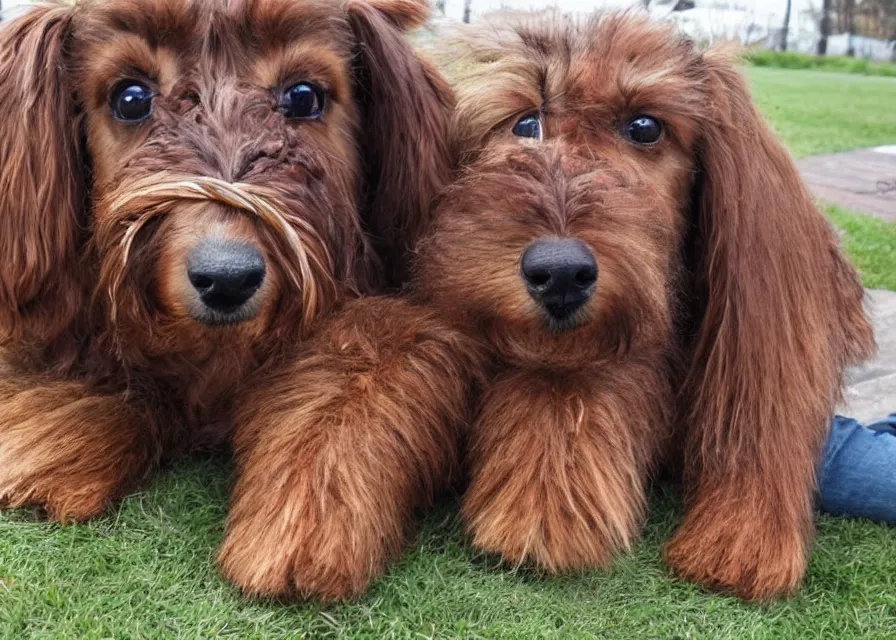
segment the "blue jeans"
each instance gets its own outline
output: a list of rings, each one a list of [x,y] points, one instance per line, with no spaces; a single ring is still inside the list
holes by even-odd
[[[819,473],[820,506],[824,511],[836,515],[859,517],[896,525],[896,412],[885,420],[865,427],[853,419],[835,416],[825,448],[823,460]]]

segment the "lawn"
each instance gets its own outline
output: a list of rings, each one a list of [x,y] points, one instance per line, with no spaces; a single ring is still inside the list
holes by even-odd
[[[896,104],[896,78],[864,76],[811,71],[799,71],[753,67],[747,69],[753,92],[764,113],[796,157],[843,151],[857,148],[896,143],[896,116],[893,109]]]
[[[212,559],[222,536],[231,464],[224,458],[186,460],[104,517],[87,525],[63,526],[42,522],[30,511],[0,512],[0,638],[167,638],[171,637],[308,638],[634,638],[888,638],[896,638],[896,531],[868,522],[819,517],[816,547],[805,586],[795,598],[766,607],[750,606],[673,579],[661,561],[661,546],[682,514],[676,490],[664,488],[655,495],[644,537],[633,552],[618,561],[611,570],[553,579],[501,568],[492,559],[480,557],[465,544],[453,503],[443,504],[425,519],[420,537],[407,556],[358,603],[328,607],[246,602],[217,577]],[[896,142],[896,122],[885,105],[896,103],[896,80],[751,68],[750,77],[765,112],[797,155]],[[894,226],[832,208],[830,217],[845,233],[844,243],[870,286],[896,289],[896,230]]]
[[[896,77],[896,63],[890,62],[875,62],[859,57],[853,57],[832,55],[822,56],[790,51],[784,52],[767,49],[752,49],[745,56],[746,61],[753,66],[775,68],[810,70],[838,73]]]
[[[828,207],[827,212],[834,224],[844,232],[843,245],[853,262],[862,274],[864,283],[867,287],[896,290],[896,225],[867,216],[846,211],[837,207]]]
[[[661,543],[671,532],[680,511],[674,492],[656,495],[645,536],[633,553],[621,559],[610,571],[550,579],[499,568],[491,559],[479,557],[465,544],[452,505],[443,505],[426,520],[418,542],[404,559],[358,604],[325,607],[246,603],[217,578],[211,559],[221,536],[227,490],[226,460],[195,460],[163,475],[145,492],[130,498],[115,512],[92,524],[62,527],[36,522],[30,513],[5,514],[0,520],[0,628],[5,638],[218,637],[251,638],[496,638],[519,639],[559,637],[642,638],[893,638],[896,634],[896,534],[887,528],[864,522],[819,518],[819,538],[806,585],[795,599],[765,608],[744,605],[731,598],[704,593],[698,587],[671,579],[660,558]]]

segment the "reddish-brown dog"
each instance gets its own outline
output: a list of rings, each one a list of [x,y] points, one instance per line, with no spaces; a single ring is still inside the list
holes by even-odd
[[[0,505],[40,505],[56,520],[92,518],[174,454],[236,440],[240,475],[221,561],[225,574],[250,593],[336,598],[358,593],[403,542],[410,510],[428,498],[450,476],[455,440],[447,435],[461,409],[461,390],[436,396],[425,377],[429,368],[455,364],[453,333],[433,331],[433,320],[398,301],[355,301],[311,341],[304,339],[347,299],[403,278],[407,247],[425,226],[428,203],[450,171],[446,138],[451,94],[431,68],[415,57],[401,31],[426,19],[426,6],[419,0],[212,0],[87,0],[38,7],[0,29],[0,344]],[[413,369],[416,382],[390,394],[371,377],[387,375],[390,367]],[[405,393],[422,400],[396,407],[377,396]],[[335,399],[347,396],[355,403],[334,412]]]
[[[604,565],[635,539],[645,513],[645,486],[652,471],[667,461],[684,471],[688,515],[666,548],[666,559],[681,577],[759,601],[793,592],[805,572],[811,540],[815,467],[846,367],[873,352],[873,335],[863,311],[863,291],[828,224],[812,203],[790,157],[760,117],[736,68],[722,51],[698,52],[690,40],[634,14],[610,14],[580,21],[544,14],[505,18],[446,43],[445,51],[462,54],[448,65],[458,94],[454,130],[461,167],[454,185],[440,197],[433,234],[420,251],[420,284],[439,312],[486,339],[497,364],[469,442],[470,483],[462,508],[475,545],[514,562],[531,562],[552,571]]]

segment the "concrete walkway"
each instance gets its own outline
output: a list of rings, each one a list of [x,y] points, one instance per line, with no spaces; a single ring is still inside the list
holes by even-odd
[[[892,222],[896,222],[896,145],[804,158],[797,163],[805,180],[819,201],[834,204],[883,219]]]
[[[879,352],[876,360],[849,372],[846,405],[837,409],[841,414],[853,417],[862,422],[868,422],[896,412],[896,292],[877,290],[869,290],[867,300],[868,307],[874,323]]]
[[[797,163],[805,180],[819,202],[834,204],[896,223],[896,145],[804,158]],[[867,300],[869,312],[873,319],[879,352],[876,360],[849,372],[845,406],[838,408],[839,412],[865,422],[884,417],[896,411],[896,292],[869,289]]]

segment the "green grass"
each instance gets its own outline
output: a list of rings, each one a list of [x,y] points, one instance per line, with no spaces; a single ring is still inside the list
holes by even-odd
[[[208,637],[259,638],[610,638],[891,638],[896,636],[896,534],[875,524],[824,517],[818,520],[820,530],[806,586],[795,599],[767,607],[747,606],[732,598],[704,593],[700,588],[672,579],[660,559],[660,546],[673,529],[681,508],[672,489],[656,496],[644,539],[610,570],[552,579],[499,567],[493,559],[477,556],[464,541],[453,505],[443,505],[425,520],[422,533],[408,555],[358,603],[337,606],[248,603],[218,579],[211,561],[222,534],[229,468],[225,460],[192,460],[161,476],[147,491],[127,499],[117,511],[91,524],[64,527],[38,522],[27,512],[0,515],[0,636],[5,638]]]
[[[893,112],[896,101],[896,79],[752,67],[746,69],[754,95],[765,115],[796,157],[843,151],[857,148],[896,143],[896,117]]]
[[[745,54],[745,60],[754,66],[789,69],[808,70],[878,76],[896,77],[896,63],[880,62],[874,62],[861,58],[842,56],[819,56],[794,52],[783,52],[764,49],[755,49]]]
[[[828,215],[837,227],[844,232],[843,245],[849,256],[862,275],[864,284],[868,287],[873,288],[896,290],[896,225],[867,216],[854,213],[832,206],[827,209]]]
[[[778,134],[797,158],[809,155],[840,152],[857,148],[896,143],[896,119],[893,106],[896,102],[896,79],[753,67],[746,69],[753,93],[763,113]],[[852,260],[862,274],[865,286],[896,290],[896,225],[834,207],[828,207],[828,213],[833,222],[844,232],[843,245]]]
[[[805,586],[795,598],[766,607],[751,606],[673,579],[661,561],[661,548],[681,515],[678,495],[669,487],[654,497],[643,540],[608,571],[552,579],[504,568],[472,551],[461,532],[453,503],[442,505],[424,521],[422,533],[407,555],[358,603],[330,607],[246,602],[216,575],[213,558],[222,536],[231,466],[224,458],[186,460],[104,517],[85,525],[61,526],[44,522],[28,511],[0,512],[0,639],[49,638],[472,638],[753,638],[784,639],[896,637],[896,531],[864,521],[819,517],[817,542]],[[889,115],[896,100],[896,82],[884,79],[753,68],[748,72],[764,112],[798,155],[896,142],[896,120]],[[869,286],[896,289],[896,227],[832,207],[829,216],[845,232],[844,244]]]

